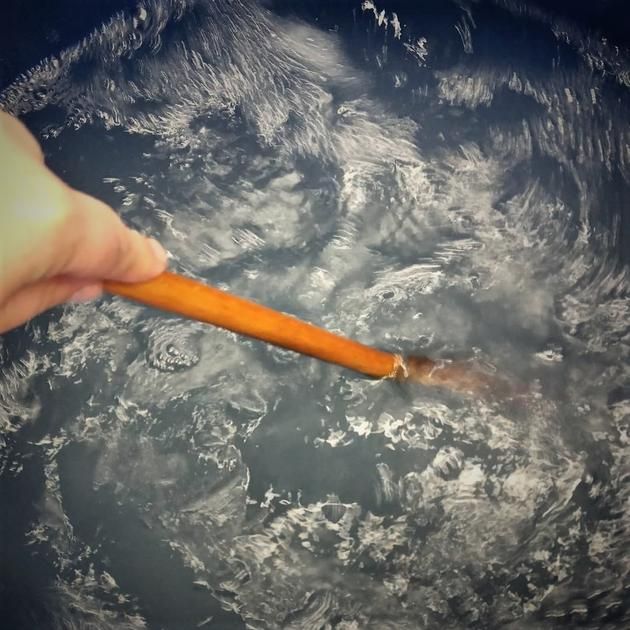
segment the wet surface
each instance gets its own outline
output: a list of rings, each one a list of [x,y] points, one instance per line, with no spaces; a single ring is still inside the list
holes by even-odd
[[[629,619],[630,313],[628,262],[630,155],[630,53],[574,24],[516,2],[353,3],[289,12],[284,5],[155,0],[111,18],[86,39],[64,49],[0,93],[0,106],[21,116],[41,136],[49,164],[75,185],[107,200],[134,226],[161,240],[171,253],[171,268],[388,350],[473,360],[530,386],[520,403],[474,399],[439,390],[369,381],[341,369],[115,299],[61,308],[2,338],[0,396],[0,492],[11,513],[2,520],[4,616],[15,628],[482,628],[627,627]]]

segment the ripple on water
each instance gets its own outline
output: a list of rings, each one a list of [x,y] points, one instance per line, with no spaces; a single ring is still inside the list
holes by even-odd
[[[628,456],[630,409],[627,393],[629,276],[597,257],[597,217],[613,175],[630,182],[625,97],[590,65],[561,69],[569,43],[554,30],[553,72],[535,73],[518,42],[504,71],[479,46],[487,15],[472,6],[447,26],[456,45],[474,51],[450,66],[446,31],[425,47],[430,20],[414,26],[413,11],[400,8],[407,42],[425,42],[406,49],[387,0],[362,3],[369,23],[361,64],[345,51],[343,24],[334,33],[278,18],[251,2],[204,0],[145,0],[135,19],[122,12],[93,36],[37,68],[0,97],[3,106],[18,113],[52,104],[68,113],[58,127],[63,145],[49,138],[49,154],[67,153],[87,138],[107,138],[122,146],[142,133],[148,151],[132,162],[105,160],[126,221],[164,241],[177,268],[387,349],[426,348],[430,356],[478,348],[477,360],[498,357],[509,371],[525,357],[549,385],[520,413],[435,392],[372,381],[208,327],[147,315],[144,309],[121,301],[71,308],[34,343],[35,363],[0,377],[0,465],[31,467],[37,458],[3,461],[2,447],[31,416],[21,404],[22,381],[29,382],[44,357],[59,355],[45,415],[61,412],[56,434],[30,445],[48,458],[46,501],[68,524],[67,551],[49,548],[60,582],[76,593],[83,567],[109,564],[102,547],[80,554],[81,520],[71,506],[84,500],[65,480],[82,477],[83,469],[66,461],[66,472],[54,473],[57,452],[73,442],[93,445],[99,458],[92,481],[98,491],[114,488],[119,506],[137,510],[195,576],[194,581],[255,627],[395,629],[602,624],[611,620],[628,626]],[[86,496],[94,530],[130,549],[132,520],[113,530],[95,500]],[[398,58],[407,78],[396,90],[404,109],[376,89]],[[89,389],[90,400],[75,414],[65,401]],[[257,486],[269,488],[264,504],[249,494],[249,470]],[[597,37],[581,44],[569,33],[581,56],[597,52]],[[136,583],[148,596],[139,609],[153,598],[144,570]],[[361,17],[347,13],[358,41],[362,32]],[[373,21],[395,33],[380,43]],[[334,184],[309,188],[322,172]],[[81,599],[61,612],[90,610]],[[376,75],[368,67],[374,48],[379,56]],[[94,593],[93,600],[110,604],[113,594]],[[535,611],[541,623],[527,624],[525,612]]]
[[[152,367],[163,372],[173,372],[185,370],[198,364],[201,357],[201,347],[198,339],[199,335],[198,331],[180,322],[160,322],[150,331],[147,343],[147,351],[146,356],[148,364]]]

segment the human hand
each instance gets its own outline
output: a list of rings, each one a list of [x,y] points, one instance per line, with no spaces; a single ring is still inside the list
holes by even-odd
[[[148,280],[162,272],[166,266],[167,257],[163,248],[153,239],[148,239],[125,226],[118,216],[110,207],[94,198],[69,187],[46,167],[42,151],[37,141],[20,121],[0,111],[0,334],[25,322],[37,314],[69,300],[81,301],[97,297],[102,291],[102,281],[106,279],[128,282]]]

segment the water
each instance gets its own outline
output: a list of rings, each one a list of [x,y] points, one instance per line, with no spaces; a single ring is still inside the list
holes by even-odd
[[[41,136],[50,165],[75,185],[107,200],[134,226],[160,239],[171,253],[171,268],[383,348],[446,358],[473,358],[532,386],[522,405],[461,398],[451,393],[366,380],[347,371],[115,299],[61,308],[2,338],[0,488],[10,512],[2,521],[4,617],[12,628],[481,628],[626,627],[629,621],[630,319],[628,248],[630,54],[574,25],[509,0],[486,3],[351,3],[321,8],[317,21],[307,3],[296,11],[241,2],[154,0],[115,16],[81,41],[43,62],[0,94],[1,107],[21,115]]]

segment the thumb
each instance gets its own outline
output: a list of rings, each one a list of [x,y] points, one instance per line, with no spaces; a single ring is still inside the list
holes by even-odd
[[[102,202],[86,194],[72,190],[71,195],[72,207],[67,224],[69,247],[65,254],[58,257],[59,263],[51,276],[61,275],[84,279],[101,280],[109,279],[125,282],[134,282],[148,280],[165,270],[167,262],[167,254],[160,244],[128,228],[111,208]]]

